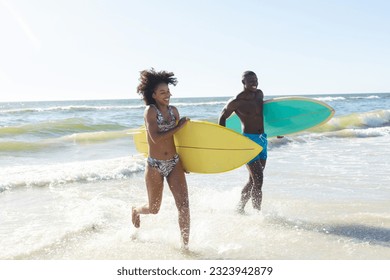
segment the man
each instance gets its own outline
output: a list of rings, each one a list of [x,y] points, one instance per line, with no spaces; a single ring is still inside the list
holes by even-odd
[[[256,74],[251,71],[244,72],[242,77],[243,91],[234,98],[230,99],[222,111],[219,120],[219,124],[226,127],[226,120],[233,112],[237,114],[241,121],[243,129],[243,135],[254,141],[263,147],[263,151],[247,164],[247,168],[249,172],[249,181],[244,187],[241,193],[241,199],[237,209],[239,213],[244,213],[244,209],[247,202],[252,198],[252,204],[254,209],[261,211],[263,177],[263,169],[265,168],[267,156],[267,136],[264,132],[263,99],[265,94],[259,89],[257,89],[258,81]]]

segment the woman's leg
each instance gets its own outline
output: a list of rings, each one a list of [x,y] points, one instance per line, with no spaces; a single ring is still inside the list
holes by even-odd
[[[158,170],[146,164],[145,176],[145,180],[148,196],[148,204],[140,207],[132,207],[132,222],[137,229],[140,225],[140,219],[139,214],[157,214],[160,208],[162,200],[163,186],[164,179],[158,171]]]
[[[187,248],[189,240],[190,228],[190,214],[189,205],[188,190],[184,170],[181,164],[180,159],[179,161],[169,175],[167,179],[170,188],[172,193],[175,200],[176,206],[178,210],[178,215],[179,225],[184,246]]]

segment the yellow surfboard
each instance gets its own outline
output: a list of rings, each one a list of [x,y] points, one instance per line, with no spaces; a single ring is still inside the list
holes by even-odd
[[[189,121],[185,126],[174,135],[175,145],[185,170],[189,172],[209,174],[210,173],[219,173],[229,171],[244,165],[261,152],[262,147],[246,137],[238,133],[217,124],[203,121]],[[147,156],[148,152],[148,145],[145,127],[137,133],[133,135],[135,144],[137,151]]]

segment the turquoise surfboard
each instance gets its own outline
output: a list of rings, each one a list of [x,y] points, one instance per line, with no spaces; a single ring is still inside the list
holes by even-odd
[[[331,119],[334,114],[334,109],[325,103],[314,99],[302,97],[282,97],[264,101],[264,127],[268,137],[274,137],[280,135],[285,135],[303,131],[322,124]],[[242,133],[241,123],[239,118],[235,113],[226,120],[226,127],[231,129],[237,132]]]

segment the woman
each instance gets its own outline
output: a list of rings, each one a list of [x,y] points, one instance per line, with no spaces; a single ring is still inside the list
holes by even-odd
[[[190,225],[190,218],[188,192],[184,169],[182,166],[174,144],[173,135],[182,128],[187,123],[189,119],[185,117],[180,119],[178,109],[169,105],[171,94],[169,89],[169,85],[177,85],[177,80],[172,72],[161,71],[157,73],[153,68],[150,70],[141,71],[140,79],[140,83],[137,88],[137,92],[142,96],[144,101],[147,106],[144,115],[149,151],[145,172],[145,179],[149,203],[144,206],[132,208],[132,222],[136,228],[140,227],[140,214],[158,214],[161,205],[164,181],[165,176],[174,198],[178,212],[179,225],[183,242],[184,248],[188,248]]]

